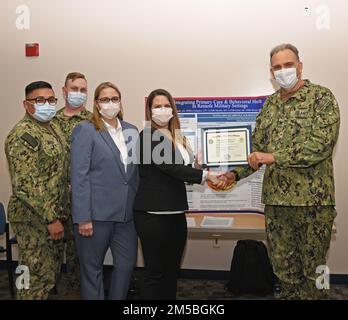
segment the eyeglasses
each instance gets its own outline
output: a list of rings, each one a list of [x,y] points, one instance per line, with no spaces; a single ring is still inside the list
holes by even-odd
[[[110,101],[113,103],[117,103],[120,102],[120,98],[118,97],[111,97],[113,98],[103,97],[105,98],[96,99],[96,101],[103,104],[107,104],[111,102]]]
[[[47,101],[50,105],[55,106],[57,103],[58,99],[54,97],[50,97],[46,99],[46,98],[40,96],[32,99],[26,99],[26,101],[35,101],[36,104],[41,106],[45,104],[46,102]]]

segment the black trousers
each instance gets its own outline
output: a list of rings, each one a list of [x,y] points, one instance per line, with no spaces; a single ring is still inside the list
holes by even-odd
[[[185,214],[151,214],[141,211],[135,211],[135,226],[141,242],[145,265],[145,271],[141,293],[141,298],[148,300],[176,300],[177,279],[180,268],[181,260],[185,245],[187,236],[187,226]]]

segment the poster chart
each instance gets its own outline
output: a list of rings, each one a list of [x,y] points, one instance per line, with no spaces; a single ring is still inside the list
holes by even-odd
[[[254,130],[257,113],[259,113],[265,101],[266,97],[240,97],[236,98],[232,97],[212,98],[175,98],[182,130],[199,160],[202,158],[202,128],[218,128],[250,125]],[[186,185],[189,205],[189,211],[229,212],[232,211],[258,212],[262,213],[264,208],[261,202],[262,182],[264,171],[264,166],[260,170],[247,178],[239,181],[235,187],[228,191],[220,192],[212,190],[206,185]],[[233,169],[232,167],[220,167],[211,169],[221,172]]]

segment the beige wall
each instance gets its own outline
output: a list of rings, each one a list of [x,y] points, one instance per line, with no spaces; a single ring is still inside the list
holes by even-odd
[[[346,85],[348,46],[346,13],[348,9],[348,2],[340,0],[313,1],[241,0],[101,0],[97,1],[75,0],[31,0],[1,0],[0,5],[0,41],[1,45],[0,64],[1,115],[0,120],[0,144],[2,149],[6,135],[23,114],[21,104],[24,86],[34,80],[48,80],[53,84],[62,105],[60,89],[67,72],[78,70],[87,75],[90,87],[90,98],[97,84],[106,80],[115,82],[123,92],[126,119],[140,127],[142,123],[144,96],[157,87],[164,87],[177,96],[238,96],[271,94],[273,90],[268,74],[268,52],[273,46],[283,42],[291,42],[299,47],[304,65],[304,76],[315,82],[329,87],[335,94],[341,107],[342,124],[340,137],[335,156],[338,218],[337,222],[338,234],[331,248],[329,264],[333,273],[348,273],[348,262],[346,247],[348,240],[348,216],[345,211],[348,206],[346,156],[348,111],[345,107],[348,103]],[[212,269],[228,269],[230,259],[225,256],[231,252],[230,243],[221,249],[213,249],[211,242],[191,241],[188,248],[189,256],[184,263],[185,267]],[[4,153],[0,151],[0,201],[7,203],[10,192],[9,178]],[[26,4],[30,10],[30,30],[16,30],[16,6]],[[36,59],[24,58],[24,46],[25,42],[40,42],[41,56]],[[319,28],[326,20],[320,11],[320,4],[326,4],[330,12],[330,27],[327,31]],[[304,6],[310,6],[311,16],[304,16]],[[215,259],[200,259],[210,255]]]

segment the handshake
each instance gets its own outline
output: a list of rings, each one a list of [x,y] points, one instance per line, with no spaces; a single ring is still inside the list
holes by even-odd
[[[207,179],[207,183],[210,188],[216,191],[226,191],[231,189],[234,185],[236,181],[235,173],[231,172],[227,172],[223,173],[217,172],[213,172],[209,171],[208,174]]]
[[[216,172],[208,171],[208,174],[206,180],[208,186],[212,189],[216,191],[226,191],[231,189],[235,185],[236,179],[235,175],[234,173],[229,171],[225,172]],[[195,160],[194,167],[197,169],[202,169],[201,162],[202,164],[202,158],[201,153],[198,153]]]
[[[236,182],[236,177],[234,173],[229,171],[224,173],[220,173],[208,171],[207,183],[210,188],[216,191],[226,191],[232,189]],[[256,171],[263,165],[271,165],[275,163],[275,156],[271,153],[267,153],[259,152],[255,151],[248,156],[248,163],[251,168]],[[199,157],[196,158],[195,167],[200,170],[201,166],[199,161]]]

